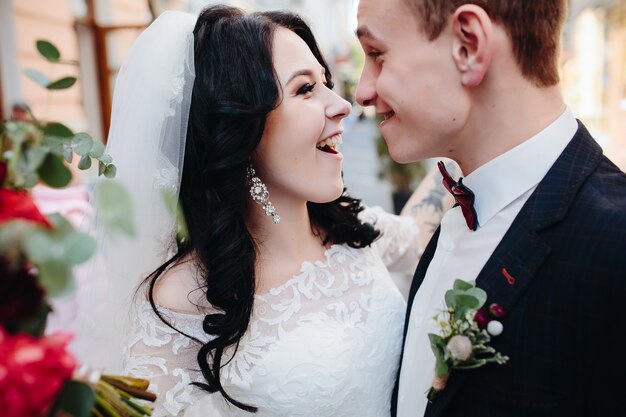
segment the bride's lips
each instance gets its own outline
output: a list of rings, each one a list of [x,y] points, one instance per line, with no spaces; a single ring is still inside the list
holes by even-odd
[[[343,156],[338,150],[339,145],[342,143],[342,132],[338,131],[323,139],[319,141],[316,145],[317,150],[328,155],[336,157],[342,160]]]
[[[382,113],[378,113],[383,116],[384,120],[378,125],[382,128],[385,125],[391,120],[392,120],[395,115],[395,112],[393,111],[388,111],[390,112]]]

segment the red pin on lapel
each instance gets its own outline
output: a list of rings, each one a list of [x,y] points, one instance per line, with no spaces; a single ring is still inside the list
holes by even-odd
[[[515,277],[512,276],[506,269],[507,268],[503,268],[501,272],[503,272],[502,273],[506,279],[509,285],[514,285],[516,281]]]

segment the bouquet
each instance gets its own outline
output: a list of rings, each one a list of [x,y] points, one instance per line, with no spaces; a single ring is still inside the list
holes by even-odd
[[[57,122],[39,120],[29,111],[21,120],[3,120],[0,125],[0,409],[5,417],[75,416],[134,416],[151,415],[151,410],[144,401],[155,401],[156,396],[148,391],[148,381],[126,377],[101,374],[79,366],[67,347],[73,335],[66,333],[45,334],[46,319],[51,310],[49,298],[70,292],[73,287],[72,267],[88,260],[97,248],[93,237],[76,229],[59,214],[45,216],[38,209],[31,196],[31,188],[40,183],[55,188],[65,188],[73,178],[69,165],[78,157],[78,169],[86,170],[97,162],[98,174],[110,179],[115,177],[116,169],[103,144],[84,132],[73,132],[69,127]],[[108,198],[100,199],[98,208],[109,229],[130,235],[133,231],[125,214],[130,208],[130,200],[124,189],[112,180],[106,180],[97,185]],[[27,76],[49,90],[70,88],[76,81],[75,76],[51,80],[35,70],[26,70]],[[49,42],[41,40],[36,42],[38,51],[51,65],[63,61],[57,48]]]

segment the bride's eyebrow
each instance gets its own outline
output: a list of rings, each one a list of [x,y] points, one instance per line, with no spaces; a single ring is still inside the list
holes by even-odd
[[[288,85],[291,81],[299,76],[309,76],[313,77],[315,75],[313,71],[309,69],[303,69],[296,71],[293,73],[285,84],[286,85]],[[322,68],[321,71],[323,77],[324,77],[326,72],[324,68]]]

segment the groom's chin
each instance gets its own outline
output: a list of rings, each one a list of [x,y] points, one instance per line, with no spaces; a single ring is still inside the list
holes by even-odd
[[[415,138],[399,138],[389,139],[385,138],[387,145],[389,154],[394,161],[401,164],[406,164],[429,158],[429,156],[422,155],[422,151],[419,146],[419,144]]]

